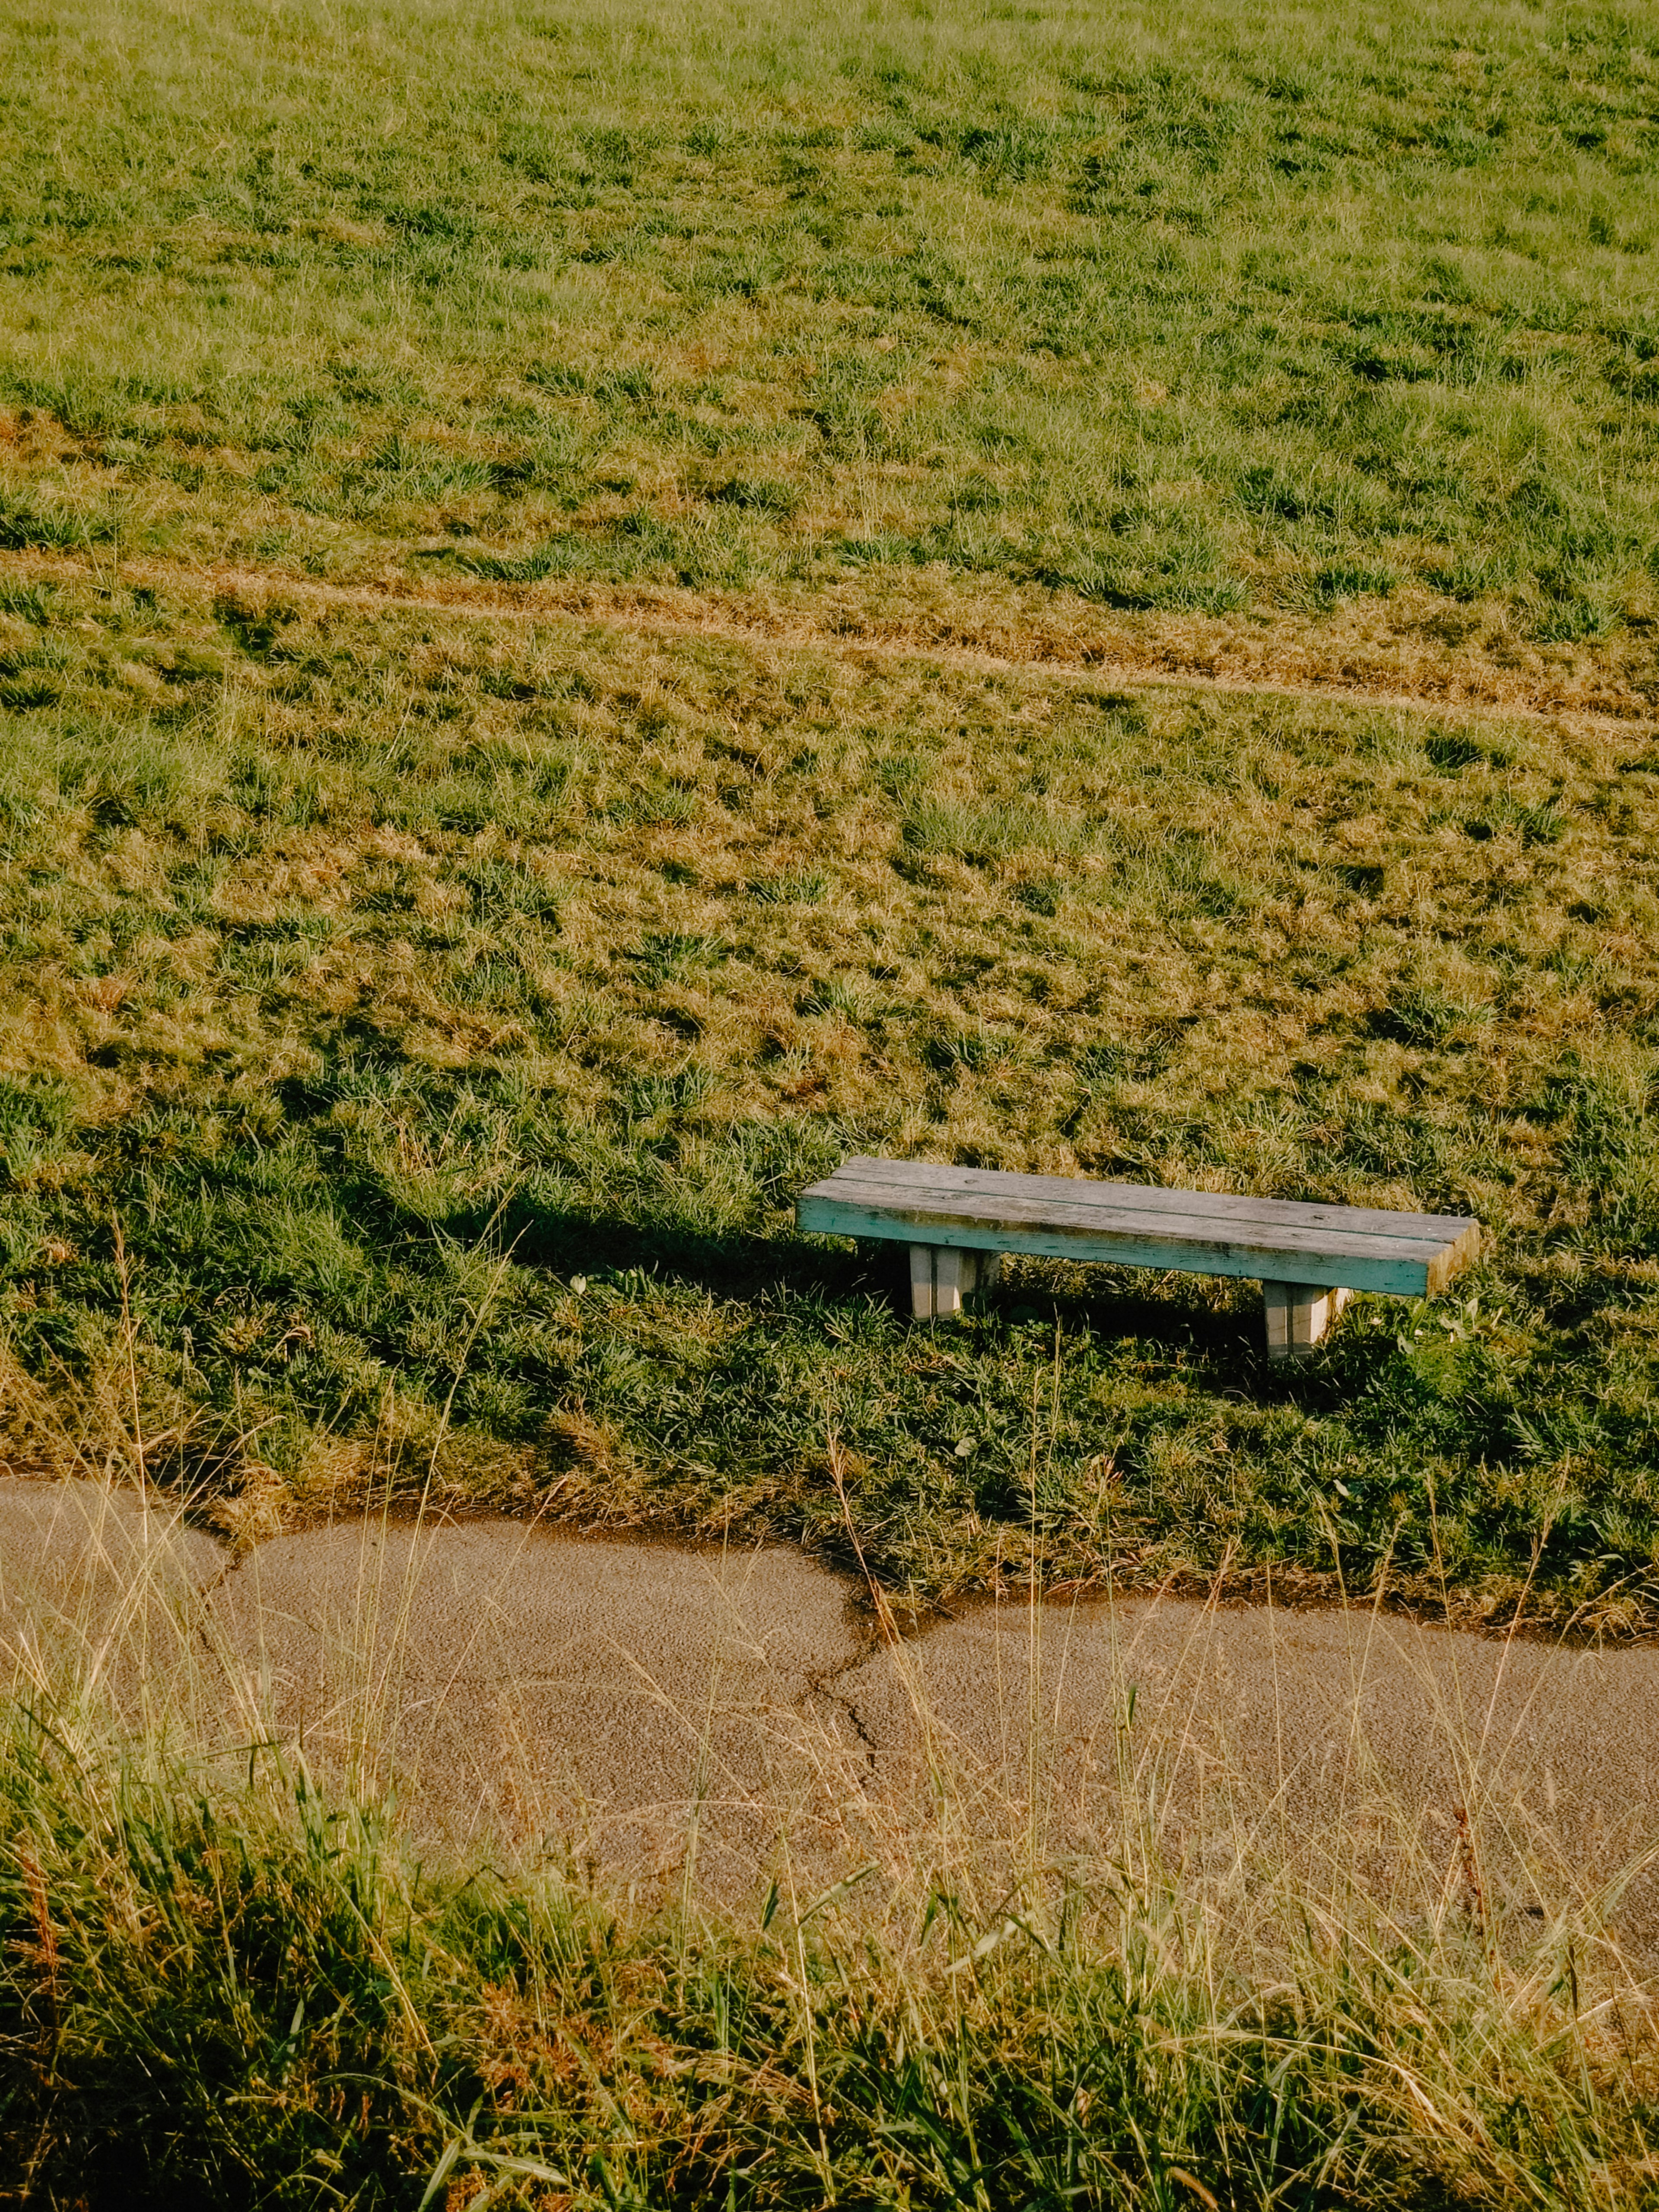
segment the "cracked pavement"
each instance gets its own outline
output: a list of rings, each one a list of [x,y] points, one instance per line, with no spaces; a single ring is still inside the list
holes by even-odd
[[[0,1482],[0,1633],[15,1677],[38,1688],[56,1668],[94,1668],[124,1705],[186,1711],[210,1735],[269,1734],[361,1786],[392,1791],[421,1836],[463,1850],[506,1845],[654,1893],[683,1882],[733,1902],[753,1896],[781,1862],[803,1885],[872,1860],[896,1875],[970,1846],[988,1878],[1014,1882],[1033,1863],[1182,1868],[1195,1881],[1300,1880],[1398,1898],[1414,1883],[1502,1919],[1548,1921],[1567,1908],[1613,1928],[1628,1953],[1659,1959],[1659,1650],[1571,1650],[1425,1627],[1365,1611],[1213,1610],[1187,1601],[973,1602],[909,1640],[884,1642],[856,1585],[781,1545],[725,1553],[488,1521],[417,1526],[370,1518],[283,1535],[235,1564],[221,1545],[121,1491]]]

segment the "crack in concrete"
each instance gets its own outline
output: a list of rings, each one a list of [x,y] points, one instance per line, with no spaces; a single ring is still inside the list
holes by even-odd
[[[878,1771],[880,1745],[870,1732],[854,1703],[833,1686],[864,1663],[883,1647],[873,1642],[831,1670],[807,1670],[808,1696],[823,1696],[845,1712],[864,1750],[867,1779],[873,1781]],[[800,1710],[802,1701],[798,1700],[796,1710]]]

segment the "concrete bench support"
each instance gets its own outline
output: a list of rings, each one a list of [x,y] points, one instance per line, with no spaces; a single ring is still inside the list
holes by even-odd
[[[1346,1288],[1268,1280],[1262,1283],[1267,1328],[1267,1349],[1271,1358],[1301,1357],[1311,1353],[1352,1298],[1352,1292]]]
[[[992,1287],[1000,1272],[1000,1253],[951,1247],[912,1244],[908,1247],[912,1316],[917,1321],[952,1316],[962,1312],[964,1299],[974,1292]]]

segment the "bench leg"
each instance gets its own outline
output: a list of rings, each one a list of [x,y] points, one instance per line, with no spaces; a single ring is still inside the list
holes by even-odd
[[[1000,1254],[915,1244],[909,1247],[912,1316],[918,1321],[954,1316],[961,1313],[964,1299],[977,1289],[989,1288],[1000,1274]]]
[[[1262,1285],[1266,1311],[1267,1352],[1270,1358],[1304,1357],[1312,1352],[1353,1295],[1348,1289],[1266,1280]]]

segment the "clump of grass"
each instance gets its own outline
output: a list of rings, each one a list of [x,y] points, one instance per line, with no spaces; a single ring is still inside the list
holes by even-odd
[[[1074,810],[1059,810],[1022,797],[993,808],[933,796],[917,802],[905,819],[902,834],[907,842],[924,851],[953,854],[973,861],[1033,852],[1059,855],[1086,852],[1099,833]]]
[[[114,523],[107,513],[83,513],[63,501],[49,496],[34,500],[26,495],[0,495],[0,550],[18,551],[29,550],[80,550],[113,534]]]
[[[11,615],[37,629],[45,629],[62,606],[59,594],[50,586],[8,578],[0,583],[0,614]]]
[[[21,1715],[8,1733],[1,1899],[15,1936],[0,1976],[0,2013],[14,2057],[0,2125],[0,2160],[14,2185],[143,2205],[191,2201],[392,2203],[428,2201],[784,2207],[832,2201],[1012,2208],[1052,2191],[1088,2207],[1146,2201],[1342,2204],[1512,2203],[1644,2203],[1653,2125],[1651,2088],[1520,1963],[1521,2002],[1491,1984],[1473,1942],[1372,1948],[1352,1936],[1296,1959],[1293,1978],[1255,1989],[1176,1895],[1084,1883],[984,1921],[946,1886],[925,1900],[923,1941],[869,1936],[806,1899],[745,1929],[631,1921],[556,1874],[438,1871],[418,1862],[383,1818],[337,1802],[266,1753],[251,1786],[89,1748],[80,1765]]]
[[[1400,581],[1397,571],[1389,568],[1350,562],[1332,564],[1317,570],[1312,580],[1312,589],[1316,603],[1332,607],[1358,597],[1386,598],[1395,590]]]
[[[822,871],[809,871],[759,879],[750,885],[750,896],[765,904],[814,904],[823,898],[828,887],[829,878]]]
[[[800,503],[800,494],[793,487],[767,478],[732,477],[711,488],[708,495],[711,499],[748,511],[787,520],[793,514]]]

